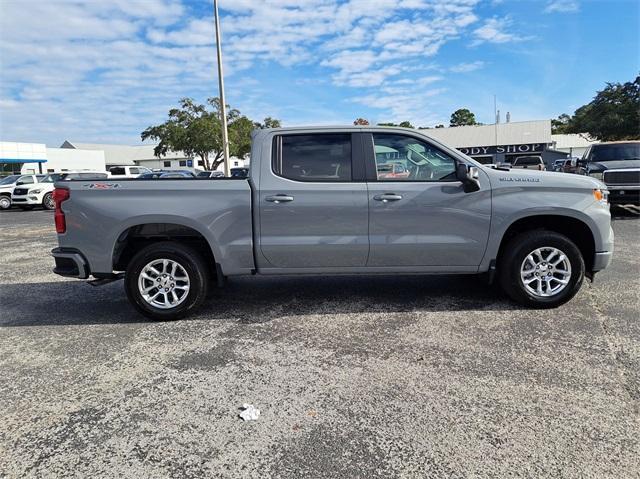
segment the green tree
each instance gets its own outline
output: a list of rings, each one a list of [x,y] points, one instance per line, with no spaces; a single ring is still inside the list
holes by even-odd
[[[408,128],[414,128],[414,126],[408,121],[403,121],[398,124],[390,122],[386,123],[379,123],[376,125],[381,126],[397,127]]]
[[[369,121],[363,118],[360,117],[355,120],[354,120],[353,124],[357,126],[360,125],[364,126],[369,125]]]
[[[640,139],[640,75],[634,80],[623,84],[619,83],[608,83],[604,89],[598,92],[591,102],[577,109],[567,124],[567,133],[587,133],[591,136],[602,141],[610,141],[634,139]]]
[[[564,114],[559,115],[557,119],[551,119],[551,130],[552,134],[563,134],[568,133],[569,125],[571,118],[568,114]]]
[[[188,156],[200,158],[206,170],[215,170],[223,161],[222,125],[220,112],[222,108],[218,97],[208,99],[206,105],[195,103],[193,99],[187,98],[180,99],[179,108],[170,109],[168,120],[159,125],[149,127],[140,134],[143,141],[147,139],[158,142],[153,153],[158,157],[164,156],[171,151],[175,152],[181,151]],[[267,117],[262,124],[254,122],[240,112],[227,106],[227,118],[230,155],[242,158],[250,153],[251,143],[251,131],[256,128],[263,128],[280,126],[279,120]]]
[[[450,126],[453,127],[469,125],[476,125],[478,124],[473,113],[468,109],[464,108],[456,110],[451,116],[450,121]]]

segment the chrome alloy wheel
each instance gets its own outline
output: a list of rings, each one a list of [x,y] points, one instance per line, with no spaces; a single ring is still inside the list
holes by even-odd
[[[176,261],[168,259],[154,259],[143,268],[138,278],[138,285],[139,291],[142,297],[146,302],[154,307],[161,309],[170,309],[176,307],[186,300],[189,292],[190,282],[189,276],[185,269]]]
[[[44,206],[48,209],[54,209],[55,207],[55,202],[52,194],[46,194],[44,200]]]
[[[541,247],[531,252],[524,260],[520,268],[521,279],[526,290],[531,294],[538,297],[550,297],[559,293],[569,284],[571,276],[571,263],[565,254],[559,249],[552,247]]]

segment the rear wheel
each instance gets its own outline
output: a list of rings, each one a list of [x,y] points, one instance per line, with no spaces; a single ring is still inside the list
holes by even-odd
[[[519,303],[539,308],[549,308],[556,307],[570,300],[579,290],[583,282],[585,271],[584,259],[579,249],[569,238],[556,232],[540,230],[521,234],[511,240],[506,246],[499,264],[500,281],[503,288],[510,297]]]
[[[11,206],[11,201],[9,197],[5,196],[0,196],[0,209],[3,210],[9,209]]]
[[[170,242],[162,242],[145,247],[134,256],[129,265],[125,274],[125,289],[130,302],[144,315],[150,318],[160,320],[172,320],[181,318],[195,310],[202,304],[206,297],[209,283],[206,265],[201,256],[193,249],[178,243]]]
[[[51,193],[46,193],[43,198],[43,207],[48,210],[54,210],[55,208],[55,202],[53,199],[53,194]]]

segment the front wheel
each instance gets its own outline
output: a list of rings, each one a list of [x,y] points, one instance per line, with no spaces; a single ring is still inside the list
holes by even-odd
[[[53,198],[53,194],[51,193],[46,193],[43,198],[43,207],[48,210],[54,210],[55,208],[55,202]]]
[[[5,196],[0,196],[0,209],[3,210],[9,209],[11,206],[11,201],[9,197]]]
[[[574,297],[581,287],[585,273],[584,259],[579,249],[569,238],[556,232],[540,230],[521,234],[512,239],[506,246],[498,265],[501,285],[507,294],[516,301],[525,305],[540,308],[553,308],[565,303]]]
[[[208,273],[205,262],[197,252],[191,248],[178,243],[170,242],[162,242],[145,247],[135,255],[128,266],[125,276],[125,289],[129,300],[139,312],[152,319],[161,320],[173,320],[181,318],[195,310],[204,302],[208,288]]]

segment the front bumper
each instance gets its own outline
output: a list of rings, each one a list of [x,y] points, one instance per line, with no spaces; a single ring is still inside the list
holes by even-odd
[[[14,205],[31,205],[35,206],[37,205],[41,205],[43,201],[42,194],[30,194],[26,195],[16,196],[14,194],[11,199],[11,200]]]
[[[51,252],[56,264],[55,268],[53,270],[54,273],[65,277],[72,277],[82,279],[88,278],[91,274],[88,262],[80,252],[76,250],[68,248],[54,248]]]

